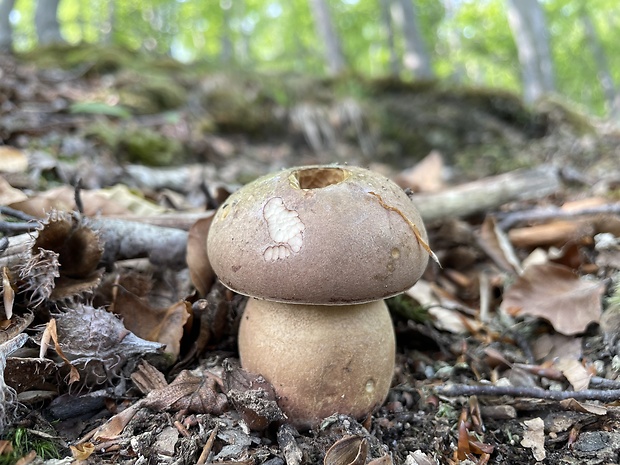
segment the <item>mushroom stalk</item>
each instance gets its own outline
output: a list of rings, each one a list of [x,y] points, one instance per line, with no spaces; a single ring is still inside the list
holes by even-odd
[[[362,419],[381,405],[387,396],[392,379],[395,360],[395,338],[391,319],[386,305],[383,300],[362,304],[333,307],[314,305],[297,305],[249,298],[240,326],[238,342],[242,366],[252,372],[260,373],[271,382],[279,396],[278,404],[294,426],[300,429],[309,429],[331,414],[340,412]]]

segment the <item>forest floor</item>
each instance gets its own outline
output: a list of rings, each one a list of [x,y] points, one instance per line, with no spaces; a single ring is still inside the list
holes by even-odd
[[[0,56],[0,239],[3,302],[0,307],[0,463],[84,463],[399,464],[513,463],[604,464],[620,463],[620,146],[620,131],[551,98],[527,109],[515,95],[496,90],[455,88],[435,82],[404,83],[394,79],[369,80],[350,75],[327,80],[293,75],[259,75],[237,70],[218,70],[205,63],[189,67],[120,50],[77,48],[43,50],[26,57]],[[430,245],[442,265],[431,262],[417,286],[388,301],[397,340],[396,368],[387,401],[367,419],[334,415],[309,432],[271,421],[278,407],[264,402],[254,377],[239,368],[236,335],[246,298],[224,288],[210,270],[204,245],[212,213],[229,194],[260,175],[286,167],[327,163],[369,166],[407,189],[425,219]]]

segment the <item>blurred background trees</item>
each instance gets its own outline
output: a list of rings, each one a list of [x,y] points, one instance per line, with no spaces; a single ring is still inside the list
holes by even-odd
[[[366,0],[159,0],[144,2],[134,0],[0,0],[0,48],[23,52],[44,44],[63,42],[74,44],[82,42],[111,44],[170,56],[185,62],[199,60],[215,65],[262,71],[287,71],[317,75],[349,72],[371,77],[399,76],[404,79],[435,79],[467,85],[501,88],[521,93],[527,103],[551,93],[580,104],[592,114],[620,118],[620,103],[615,91],[620,75],[620,55],[613,52],[620,28],[620,5],[614,0]]]

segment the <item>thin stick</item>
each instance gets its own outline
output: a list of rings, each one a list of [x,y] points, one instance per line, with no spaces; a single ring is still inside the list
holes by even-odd
[[[599,205],[576,210],[569,211],[554,207],[546,208],[540,208],[524,211],[520,211],[504,214],[496,215],[501,219],[498,226],[503,230],[508,230],[518,223],[534,221],[545,221],[557,219],[569,219],[589,215],[612,214],[616,215],[620,213],[620,203]]]
[[[219,428],[219,424],[216,424],[209,437],[196,464],[197,465],[203,465],[207,463],[207,460],[213,446],[215,438]]]
[[[600,390],[596,390],[590,389],[578,391],[552,391],[541,388],[529,387],[498,386],[488,385],[472,385],[454,384],[446,386],[439,386],[434,388],[436,394],[449,397],[479,395],[480,396],[497,396],[524,397],[554,400],[563,400],[572,398],[579,401],[588,400],[597,400],[605,402],[612,402],[620,399],[620,389]]]

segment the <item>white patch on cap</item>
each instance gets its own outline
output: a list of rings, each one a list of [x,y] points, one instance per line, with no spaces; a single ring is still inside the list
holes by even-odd
[[[289,210],[284,204],[282,198],[274,197],[267,202],[263,210],[263,214],[267,224],[270,237],[277,244],[267,247],[264,253],[264,257],[266,261],[275,261],[289,257],[293,253],[298,253],[301,249],[303,242],[303,232],[306,226],[300,221],[298,213],[294,210]]]

